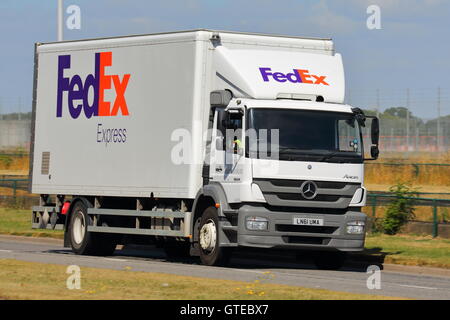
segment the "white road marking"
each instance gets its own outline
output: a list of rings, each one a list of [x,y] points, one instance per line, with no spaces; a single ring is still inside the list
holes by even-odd
[[[13,251],[9,250],[6,250],[0,249],[0,252],[5,252],[9,253]]]
[[[129,260],[114,258],[102,258],[105,260],[111,261],[122,262],[126,262]]]
[[[432,290],[436,290],[439,288],[429,287],[420,286],[408,285],[404,285],[398,284],[399,286],[411,288],[424,289]]]

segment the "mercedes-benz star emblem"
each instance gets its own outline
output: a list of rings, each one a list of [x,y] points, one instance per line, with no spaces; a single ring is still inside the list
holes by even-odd
[[[310,200],[316,197],[317,193],[317,185],[312,181],[306,181],[301,185],[300,190],[301,188],[301,195],[306,199]]]

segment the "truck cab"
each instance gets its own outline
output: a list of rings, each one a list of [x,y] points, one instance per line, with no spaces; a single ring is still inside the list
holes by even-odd
[[[241,99],[232,98],[226,107],[215,106],[209,172],[209,184],[218,184],[223,190],[229,206],[237,212],[237,245],[247,247],[322,250],[321,256],[334,256],[327,263],[338,263],[340,252],[361,251],[364,247],[366,216],[360,209],[365,205],[367,192],[364,186],[364,148],[362,130],[369,122],[361,111],[344,104],[332,104],[321,102],[283,99],[275,100]],[[373,160],[377,155],[377,121],[372,121]],[[227,92],[215,92],[216,95],[230,96]]]
[[[341,56],[333,50],[300,50],[261,48],[256,51],[240,48],[231,48],[221,43],[214,47],[214,59],[217,66],[216,76],[216,90],[210,93],[212,130],[209,153],[206,162],[206,183],[223,193],[225,207],[222,221],[221,240],[223,246],[234,244],[239,247],[271,248],[314,251],[315,263],[326,268],[336,268],[341,265],[346,252],[363,250],[367,218],[361,209],[366,204],[367,191],[364,185],[364,161],[377,159],[378,155],[378,119],[367,116],[360,110],[344,103],[345,89],[344,69]],[[371,132],[369,139],[363,139],[363,129]],[[370,157],[365,157],[365,149],[370,151]]]

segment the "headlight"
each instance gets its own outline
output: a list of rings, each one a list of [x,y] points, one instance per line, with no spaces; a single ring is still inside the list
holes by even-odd
[[[247,217],[246,222],[246,228],[249,230],[267,230],[268,228],[268,221],[266,218],[260,217]]]
[[[363,234],[364,232],[365,222],[361,221],[352,221],[347,223],[346,232],[349,234]]]

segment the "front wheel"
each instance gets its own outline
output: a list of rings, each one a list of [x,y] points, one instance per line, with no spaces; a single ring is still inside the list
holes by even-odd
[[[208,207],[203,213],[200,221],[199,230],[199,249],[201,262],[205,265],[214,266],[227,265],[231,256],[230,248],[224,248],[219,246],[219,224],[217,212],[217,209],[213,207]]]

